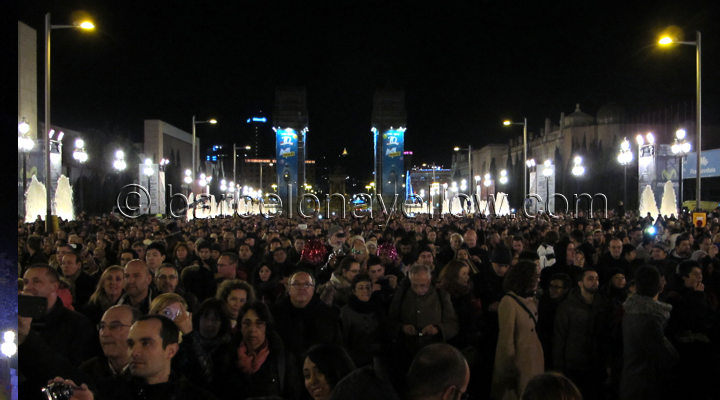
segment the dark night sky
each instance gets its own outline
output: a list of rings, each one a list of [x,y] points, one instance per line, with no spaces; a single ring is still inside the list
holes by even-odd
[[[123,132],[140,141],[144,119],[159,118],[189,132],[193,113],[199,118],[216,117],[222,123],[198,131],[204,142],[243,142],[244,120],[259,108],[270,114],[276,86],[298,85],[307,87],[310,127],[309,158],[338,153],[347,145],[359,175],[368,176],[372,165],[370,123],[372,95],[376,88],[404,88],[408,118],[405,147],[415,152],[415,162],[438,161],[448,164],[452,146],[505,141],[512,131],[499,128],[501,119],[528,117],[530,130],[537,132],[548,116],[557,124],[560,112],[572,113],[576,103],[593,116],[600,106],[613,100],[626,107],[631,115],[695,99],[694,48],[687,46],[660,52],[654,44],[658,31],[671,24],[685,29],[685,40],[694,40],[694,29],[703,31],[703,88],[704,122],[717,124],[720,96],[718,47],[720,12],[716,2],[473,1],[461,2],[298,1],[294,2],[258,1],[84,1],[22,2],[19,19],[38,29],[41,39],[43,12],[51,10],[54,24],[69,23],[72,11],[82,9],[94,16],[98,30],[92,35],[67,30],[53,31],[52,121],[73,129],[98,128]],[[42,84],[39,80],[39,107],[42,111]],[[43,62],[40,42],[38,61]]]

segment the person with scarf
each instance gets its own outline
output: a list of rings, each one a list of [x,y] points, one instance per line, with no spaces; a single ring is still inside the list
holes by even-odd
[[[372,364],[374,356],[380,355],[385,340],[386,324],[384,307],[380,296],[373,296],[373,282],[368,274],[358,274],[351,282],[352,293],[347,304],[342,307],[340,314],[343,338],[343,342],[357,367]]]
[[[287,352],[280,336],[275,332],[273,318],[266,304],[259,301],[248,303],[241,309],[239,321],[240,331],[232,338],[232,348],[229,365],[223,376],[217,381],[222,383],[221,398],[278,397],[288,399],[296,399],[302,391],[302,384],[300,380],[299,371],[294,368],[298,365],[291,354]]]

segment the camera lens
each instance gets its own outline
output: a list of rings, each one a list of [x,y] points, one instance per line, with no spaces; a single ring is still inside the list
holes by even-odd
[[[70,385],[63,383],[57,382],[53,382],[41,390],[46,396],[47,400],[68,400],[72,397],[74,390]]]

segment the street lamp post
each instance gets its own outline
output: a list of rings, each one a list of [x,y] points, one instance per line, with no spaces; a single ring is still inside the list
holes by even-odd
[[[543,176],[545,177],[546,185],[546,192],[547,210],[545,211],[549,211],[550,206],[550,202],[549,183],[550,176],[552,176],[554,171],[554,170],[551,159],[548,159],[544,161]]]
[[[517,122],[515,123],[509,120],[502,121],[504,126],[521,125],[523,126],[523,160],[525,165],[528,166],[527,151],[527,119],[525,116],[522,123]],[[523,204],[527,196],[527,170],[525,167],[523,170]]]
[[[82,177],[84,170],[84,165],[88,159],[88,155],[85,149],[85,143],[83,139],[77,138],[74,143],[73,158],[80,163],[80,177]],[[79,185],[80,193],[80,211],[84,210],[84,185]]]
[[[467,145],[469,146],[466,148],[454,147],[453,151],[457,152],[461,150],[467,150],[468,154],[468,177],[467,181],[470,182],[472,179],[472,171],[471,154],[472,150],[471,145]],[[469,195],[472,196],[472,186],[470,186]]]
[[[691,148],[690,143],[686,141],[686,131],[683,129],[678,129],[675,134],[674,142],[671,147],[672,153],[678,156],[678,160],[679,168],[678,166],[679,176],[679,211],[684,207],[682,207],[683,201],[683,167],[682,169],[683,158],[686,154],[690,152]]]
[[[696,46],[696,130],[697,134],[696,141],[697,154],[696,189],[696,209],[701,210],[701,156],[702,148],[701,111],[701,39],[701,32],[696,30],[696,39],[694,42],[680,41],[676,41],[671,37],[666,35],[660,38],[659,44],[665,46],[676,43],[678,44]]]
[[[91,30],[95,28],[93,23],[89,21],[84,21],[71,25],[51,25],[51,13],[45,13],[45,29],[44,33],[45,49],[45,81],[44,102],[45,124],[44,128],[45,132],[44,148],[45,170],[46,202],[46,232],[52,232],[52,224],[51,193],[50,164],[50,149],[49,136],[51,129],[50,107],[51,69],[51,33],[52,29],[67,29],[72,28],[76,29]]]
[[[251,146],[247,145],[243,147],[240,147],[233,143],[233,181],[237,182],[236,172],[237,154],[237,149],[242,149],[246,150],[246,151],[251,149]],[[245,152],[245,156],[247,155]]]
[[[18,138],[18,148],[22,154],[22,195],[23,217],[25,214],[25,204],[26,200],[25,197],[27,189],[27,175],[26,171],[27,155],[34,147],[34,141],[27,135],[30,129],[30,127],[24,116],[18,126],[18,131],[20,134]]]
[[[197,172],[196,167],[196,158],[197,160],[196,151],[196,125],[199,124],[209,123],[210,124],[217,124],[217,120],[213,118],[205,121],[196,121],[195,114],[192,117],[192,170],[194,175]]]
[[[624,168],[624,173],[623,196],[623,205],[627,208],[627,165],[631,163],[633,159],[633,153],[630,148],[630,143],[627,138],[624,138],[620,146],[620,150],[617,156],[618,161]]]
[[[585,171],[585,167],[583,165],[583,160],[581,156],[575,156],[573,160],[573,166],[571,170],[571,174],[577,178],[579,178],[584,175]],[[578,187],[578,182],[576,179],[576,193],[579,186]]]

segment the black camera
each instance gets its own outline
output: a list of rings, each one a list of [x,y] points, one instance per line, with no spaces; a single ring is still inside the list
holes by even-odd
[[[65,383],[58,382],[54,382],[42,389],[42,391],[48,400],[69,400],[73,395],[74,391],[73,387]]]

